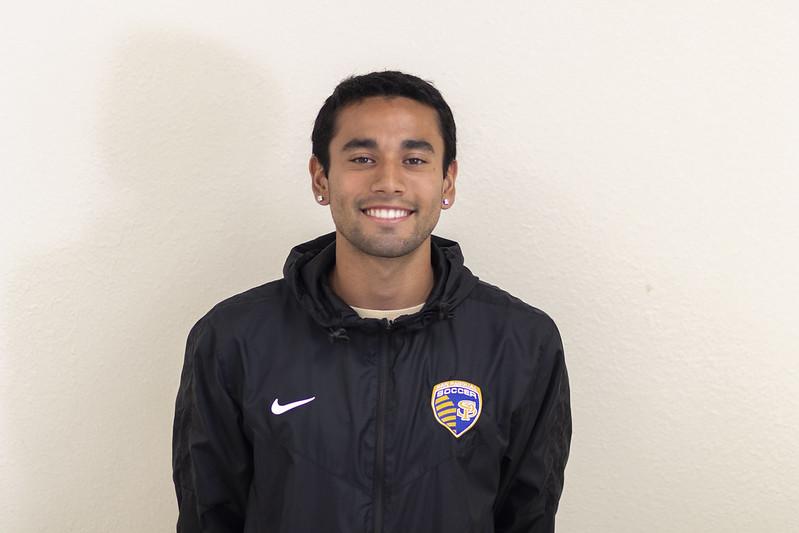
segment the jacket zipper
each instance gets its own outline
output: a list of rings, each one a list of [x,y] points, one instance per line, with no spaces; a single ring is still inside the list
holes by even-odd
[[[378,355],[378,396],[377,419],[376,452],[375,475],[375,533],[382,533],[383,525],[383,512],[385,465],[384,451],[385,439],[385,426],[386,392],[388,376],[388,338],[392,325],[384,318],[385,322],[385,331],[381,335],[381,351]]]

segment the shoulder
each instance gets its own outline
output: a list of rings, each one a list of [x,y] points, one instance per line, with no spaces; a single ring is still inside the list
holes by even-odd
[[[528,330],[533,330],[540,335],[548,335],[557,334],[557,327],[552,317],[541,309],[527,303],[519,298],[500,288],[484,281],[480,280],[464,303],[478,311],[487,319],[501,320],[504,324]]]
[[[247,290],[224,299],[215,305],[198,320],[192,330],[199,330],[210,327],[215,329],[228,330],[238,330],[268,319],[284,307],[284,301],[288,292],[284,279],[279,279]]]

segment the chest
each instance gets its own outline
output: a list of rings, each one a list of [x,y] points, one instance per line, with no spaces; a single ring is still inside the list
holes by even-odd
[[[529,379],[522,347],[506,341],[499,342],[491,332],[465,331],[454,324],[448,323],[422,331],[381,331],[349,334],[349,339],[331,343],[323,331],[306,336],[284,335],[248,347],[244,362],[247,369],[243,393],[243,422],[256,439],[267,439],[337,475],[371,480],[379,466],[385,478],[401,484],[447,461],[470,461],[478,453],[482,463],[498,464],[507,445],[511,412]]]

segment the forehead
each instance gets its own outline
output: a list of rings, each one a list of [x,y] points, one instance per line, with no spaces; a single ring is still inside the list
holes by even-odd
[[[353,138],[372,138],[380,142],[409,139],[423,139],[434,144],[443,145],[443,139],[440,131],[437,111],[431,107],[406,97],[386,97],[378,96],[369,98],[347,105],[337,113],[335,134],[330,144],[343,144]]]

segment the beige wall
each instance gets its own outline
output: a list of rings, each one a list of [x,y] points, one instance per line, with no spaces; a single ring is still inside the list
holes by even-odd
[[[799,374],[797,358],[799,146],[799,9],[794,2],[627,1],[597,2],[397,2],[388,7],[374,2],[165,2],[149,0],[134,2],[43,2],[7,5],[0,23],[0,320],[0,532],[157,532],[174,530],[176,511],[170,468],[171,421],[185,338],[194,321],[220,299],[278,276],[290,246],[332,228],[327,211],[314,205],[306,173],[311,125],[321,102],[343,76],[376,69],[400,68],[433,80],[450,101],[459,127],[459,202],[444,218],[437,233],[460,240],[474,272],[552,314],[562,329],[572,384],[574,436],[558,524],[560,533],[799,532]]]

